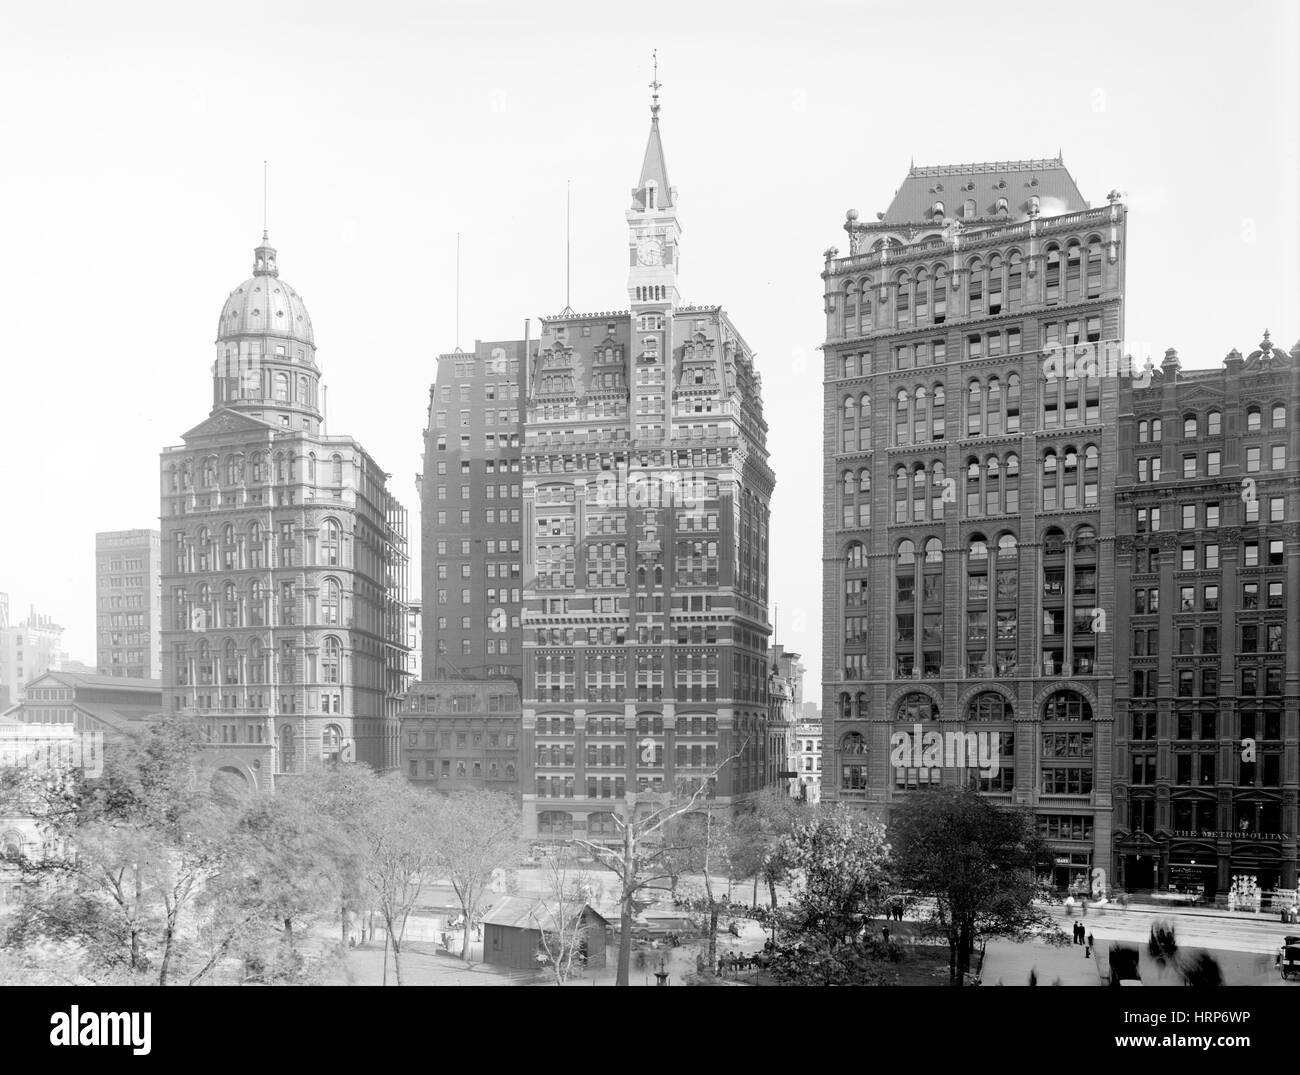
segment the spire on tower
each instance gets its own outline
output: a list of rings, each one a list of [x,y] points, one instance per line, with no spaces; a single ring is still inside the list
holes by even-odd
[[[652,122],[640,176],[634,195],[633,209],[661,209],[670,206],[673,200],[672,190],[667,177],[662,144],[658,124],[660,107],[658,90],[662,86],[657,77],[657,51],[653,54],[654,74],[650,87],[652,91],[652,103],[651,108]]]
[[[649,84],[652,91],[652,103],[651,107],[652,123],[657,124],[658,115],[660,108],[658,101],[658,91],[661,85],[657,77],[657,49],[652,51],[653,75],[652,83]]]

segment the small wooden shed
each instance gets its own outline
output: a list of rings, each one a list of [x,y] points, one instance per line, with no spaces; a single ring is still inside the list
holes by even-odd
[[[504,897],[483,916],[483,961],[488,964],[518,969],[537,969],[540,965],[536,957],[541,949],[542,932],[553,928],[553,919],[542,899],[525,897]],[[589,905],[584,905],[580,913],[586,967],[601,968],[605,967],[607,920]]]

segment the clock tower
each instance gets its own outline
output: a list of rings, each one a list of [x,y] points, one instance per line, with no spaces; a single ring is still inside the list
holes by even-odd
[[[681,304],[676,282],[679,259],[680,227],[676,213],[677,191],[668,182],[659,127],[658,79],[656,75],[650,86],[653,92],[651,128],[638,184],[632,191],[632,204],[626,214],[629,228],[629,262],[628,293],[632,310],[637,313],[653,312],[666,313]]]

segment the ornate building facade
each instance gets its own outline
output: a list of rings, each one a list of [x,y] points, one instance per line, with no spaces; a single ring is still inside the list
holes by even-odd
[[[1056,882],[1064,886],[1086,882],[1092,869],[1110,870],[1114,584],[1112,564],[1114,462],[1117,452],[1118,377],[1104,365],[1117,362],[1123,333],[1125,210],[1116,193],[1103,208],[1089,208],[1060,159],[912,168],[888,209],[869,223],[848,212],[849,256],[826,252],[824,607],[823,800],[856,803],[884,818],[909,790],[934,782],[972,781],[992,798],[1033,807],[1056,852]]]
[[[388,476],[354,438],[324,433],[319,372],[311,320],[299,294],[279,276],[275,252],[265,236],[255,251],[254,272],[225,301],[217,328],[211,415],[161,455],[161,530],[163,537],[163,692],[166,709],[192,714],[206,738],[207,763],[253,787],[270,788],[277,781],[339,759],[355,759],[382,771],[398,765],[398,707],[407,686],[405,603],[408,583],[406,511],[387,488]]]
[[[1126,889],[1175,888],[1223,896],[1237,875],[1253,876],[1262,890],[1297,888],[1300,775],[1300,644],[1300,342],[1288,354],[1265,337],[1251,354],[1232,351],[1216,369],[1183,370],[1176,351],[1168,351],[1160,368],[1122,392],[1117,501],[1117,608],[1124,630],[1117,633],[1115,821],[1115,853],[1119,884]]]
[[[630,310],[545,317],[529,368],[523,458],[524,611],[523,798],[526,831],[541,839],[617,837],[611,812],[625,812],[636,793],[673,792],[681,783],[702,780],[729,757],[712,789],[716,800],[727,804],[759,790],[765,779],[768,666],[768,517],[774,477],[768,464],[760,382],[751,350],[720,306],[683,306],[679,293],[680,239],[676,191],[668,182],[659,127],[657,92],[645,158],[627,217]]]

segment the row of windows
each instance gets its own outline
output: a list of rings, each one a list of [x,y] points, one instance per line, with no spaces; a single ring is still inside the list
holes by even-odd
[[[1041,711],[1042,721],[1092,721],[1092,707],[1085,697],[1075,691],[1063,690],[1055,692],[1046,699]],[[904,696],[896,705],[894,719],[901,723],[925,723],[941,720],[941,705],[933,698],[924,692],[913,692]],[[986,691],[979,694],[967,704],[965,721],[1008,721],[1012,719],[1013,708],[1010,700],[1000,692]],[[855,697],[846,692],[841,692],[838,700],[841,719],[869,719],[867,693],[859,692]],[[841,742],[841,753],[866,753],[865,740],[859,733],[849,732]]]
[[[1202,435],[1216,436],[1222,434],[1222,413],[1216,409],[1206,413],[1203,429],[1199,416],[1194,413],[1185,414],[1182,419],[1183,439],[1192,441]],[[1138,421],[1138,443],[1159,442],[1162,438],[1162,420],[1158,418],[1143,418]],[[1260,432],[1264,427],[1264,408],[1259,405],[1251,405],[1246,408],[1246,432]],[[1270,429],[1282,429],[1286,427],[1286,405],[1279,402],[1268,407]]]
[[[961,288],[955,283],[950,288],[949,267],[940,262],[931,267],[900,271],[890,280],[875,281],[870,276],[843,282],[843,335],[865,334],[875,326],[872,303],[867,294],[876,285],[882,288],[881,301],[887,322],[898,327],[930,321],[940,325],[947,320],[949,291],[955,298]],[[1047,304],[1100,297],[1102,285],[1102,245],[1099,235],[1087,238],[1086,246],[1072,238],[1064,250],[1054,241],[1044,249],[1043,299]],[[966,276],[967,312],[972,316],[1001,314],[1005,304],[1011,308],[1023,299],[1024,261],[1021,251],[1012,249],[1004,256],[994,252],[985,261],[979,254],[968,259],[963,270]],[[888,322],[888,296],[882,289],[893,288],[892,322]],[[839,295],[828,295],[828,313],[834,313]],[[942,221],[942,203],[937,203],[935,221]]]

